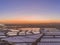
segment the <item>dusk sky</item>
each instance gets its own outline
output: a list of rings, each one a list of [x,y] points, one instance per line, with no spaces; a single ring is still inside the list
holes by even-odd
[[[60,22],[60,0],[0,0],[0,22],[7,23],[14,23],[12,22],[17,23],[15,22],[23,23],[30,22],[28,23],[32,22],[30,23],[34,22],[32,23],[36,22],[38,23],[39,22],[43,22],[41,23],[46,22]]]

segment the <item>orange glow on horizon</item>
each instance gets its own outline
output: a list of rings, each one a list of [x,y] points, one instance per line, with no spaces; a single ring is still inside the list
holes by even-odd
[[[30,23],[33,24],[38,23],[36,24],[41,23],[60,23],[60,21],[58,20],[0,20],[0,23],[11,23],[15,24],[13,23],[22,24],[26,24]]]

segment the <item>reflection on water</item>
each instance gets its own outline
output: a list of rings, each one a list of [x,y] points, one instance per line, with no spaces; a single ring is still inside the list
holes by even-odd
[[[21,35],[32,34],[36,34],[40,33],[40,28],[19,28],[19,30],[10,29],[11,31],[6,34],[10,35]]]
[[[42,32],[60,32],[60,30],[55,28],[19,28],[18,30],[14,29],[7,29],[10,30],[6,33],[9,35],[21,35],[34,34],[38,34]],[[5,29],[4,33],[6,31]]]

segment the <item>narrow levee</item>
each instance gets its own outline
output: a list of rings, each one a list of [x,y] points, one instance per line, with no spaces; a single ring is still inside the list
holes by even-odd
[[[31,44],[33,45],[37,45],[38,43],[38,41],[39,43],[41,39],[44,35],[43,33],[36,41]]]

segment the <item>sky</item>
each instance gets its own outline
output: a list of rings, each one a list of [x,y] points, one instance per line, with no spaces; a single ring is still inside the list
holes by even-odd
[[[54,22],[57,23],[55,22],[60,23],[60,0],[0,0],[0,23],[49,23]]]

